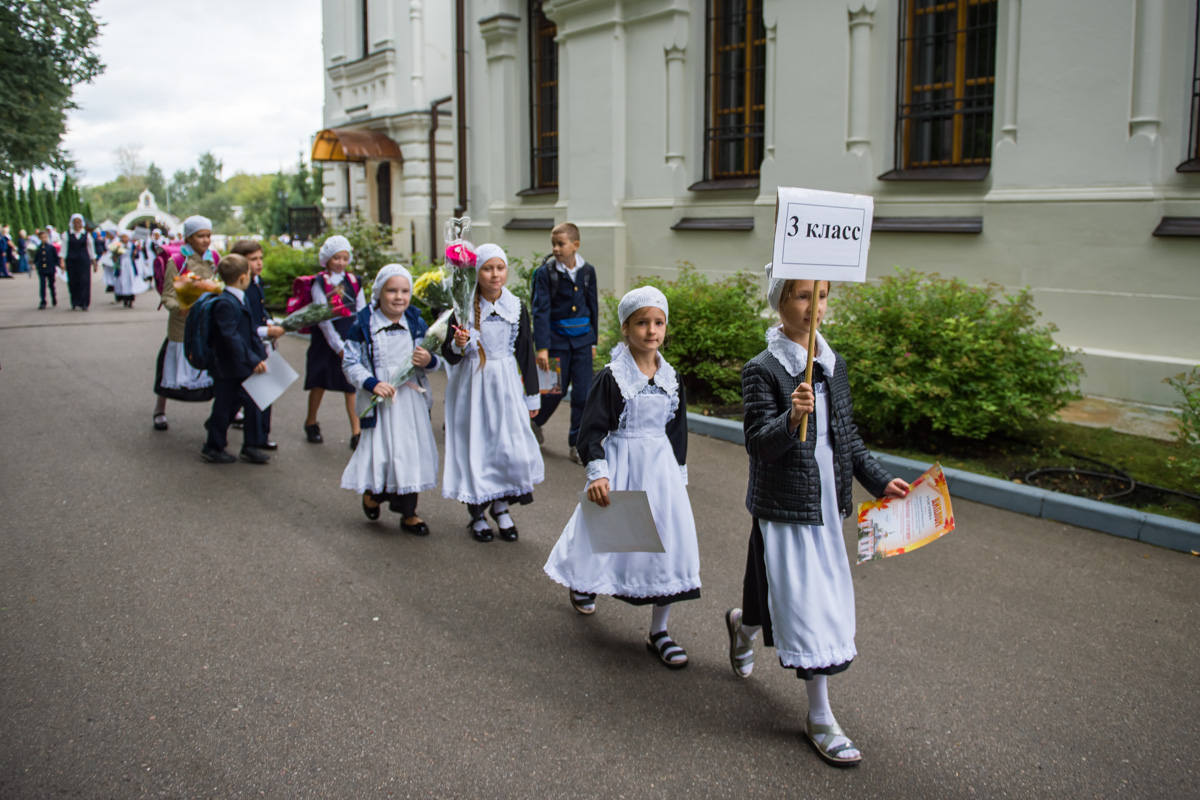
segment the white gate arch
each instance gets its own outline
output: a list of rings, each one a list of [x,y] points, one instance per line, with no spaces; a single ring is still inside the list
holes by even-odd
[[[174,234],[177,230],[181,230],[181,221],[176,217],[162,210],[157,206],[154,196],[148,188],[139,195],[137,208],[123,216],[117,226],[119,230],[131,230],[132,223],[140,219],[151,217],[161,224],[167,226],[169,234]]]

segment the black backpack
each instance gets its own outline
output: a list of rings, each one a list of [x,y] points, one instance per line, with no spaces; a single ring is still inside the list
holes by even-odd
[[[213,293],[205,293],[198,298],[192,306],[185,321],[184,344],[185,355],[188,362],[193,368],[200,370],[211,370],[215,359],[211,341],[213,309],[218,295]]]
[[[552,254],[544,259],[541,266],[546,267],[548,271],[549,289],[551,298],[555,297],[560,284],[561,274],[555,265],[555,259]],[[586,270],[583,274],[583,282],[581,287],[585,293],[590,290],[590,284],[593,279],[594,270]]]

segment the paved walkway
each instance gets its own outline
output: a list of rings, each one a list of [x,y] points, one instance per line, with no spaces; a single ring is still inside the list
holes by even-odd
[[[198,457],[206,408],[171,404],[169,433],[151,430],[153,360],[166,327],[150,293],[130,312],[97,295],[91,312],[37,311],[35,281],[0,281],[0,688],[0,798],[271,797],[890,797],[1195,797],[1200,780],[1199,559],[970,503],[957,503],[958,532],[911,555],[855,568],[860,656],[853,668],[830,682],[834,710],[866,755],[862,767],[842,772],[823,765],[801,739],[804,687],[762,649],[753,678],[740,682],[728,668],[722,612],[738,602],[748,519],[743,507],[747,456],[738,446],[692,437],[689,489],[700,528],[704,597],[673,610],[671,632],[691,652],[691,667],[676,673],[660,667],[641,645],[650,612],[602,598],[594,618],[579,618],[541,568],[584,482],[582,469],[565,460],[565,412],[548,427],[547,481],[532,507],[519,509],[520,543],[477,544],[466,535],[464,509],[428,492],[420,508],[435,533],[424,540],[398,532],[394,516],[370,525],[337,479],[349,455],[347,421],[331,401],[323,408],[324,447],[302,442],[303,393],[293,388],[275,411],[276,460],[269,467],[208,465]],[[305,344],[292,338],[280,348],[292,365],[302,366]],[[442,380],[436,380],[435,429],[441,428]]]

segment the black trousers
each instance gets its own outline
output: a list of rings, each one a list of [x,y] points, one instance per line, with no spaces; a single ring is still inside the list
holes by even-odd
[[[72,307],[87,309],[90,305],[91,291],[91,262],[85,255],[80,258],[68,258],[65,268],[68,276],[68,288]]]
[[[228,444],[227,435],[228,429],[239,406],[244,408],[243,447],[257,447],[264,443],[260,438],[262,429],[261,412],[237,379],[225,379],[215,378],[213,384],[214,397],[211,413],[205,424],[208,434],[205,447],[218,450],[224,450]]]
[[[46,303],[47,287],[53,303],[57,304],[55,276],[53,272],[48,275],[43,274],[39,269],[38,278],[39,276],[39,288],[40,304],[45,307]]]
[[[534,420],[535,424],[542,426],[546,424],[568,391],[570,396],[571,417],[568,440],[568,446],[575,446],[582,421],[583,412],[591,386],[593,375],[593,365],[591,344],[571,349],[550,349],[548,353],[549,358],[559,358],[563,394],[542,394],[541,399],[541,408]]]

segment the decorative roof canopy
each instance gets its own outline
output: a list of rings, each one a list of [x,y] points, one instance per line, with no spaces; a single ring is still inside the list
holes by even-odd
[[[399,146],[385,134],[377,131],[345,129],[326,129],[318,133],[313,145],[311,161],[344,162],[364,162],[368,160],[403,160]]]

